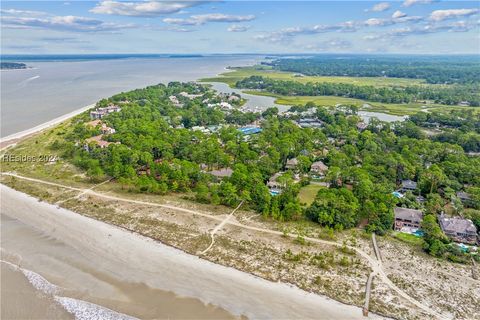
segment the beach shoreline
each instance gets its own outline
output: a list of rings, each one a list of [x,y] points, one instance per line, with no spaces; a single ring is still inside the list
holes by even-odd
[[[20,141],[24,139],[32,136],[39,133],[44,130],[48,129],[57,125],[86,111],[94,107],[96,104],[90,104],[51,120],[43,123],[34,127],[0,138],[0,150],[10,147],[14,145]]]
[[[86,255],[90,249],[96,253],[121,261],[129,267],[118,268],[113,272],[125,279],[135,279],[153,287],[174,292],[179,295],[199,299],[206,304],[214,304],[238,316],[244,315],[250,318],[267,318],[290,317],[316,318],[320,310],[328,318],[357,319],[361,317],[361,308],[344,304],[323,296],[307,292],[288,284],[268,281],[245,272],[213,263],[133,232],[130,232],[116,226],[43,202],[39,202],[36,198],[2,185],[0,190],[2,194],[2,206],[15,206],[14,218],[33,226],[55,237],[78,246],[86,246]],[[162,276],[170,275],[165,279],[152,278],[152,274],[158,267]],[[196,277],[188,278],[189,270],[195,270]],[[142,261],[141,266],[133,261]]]

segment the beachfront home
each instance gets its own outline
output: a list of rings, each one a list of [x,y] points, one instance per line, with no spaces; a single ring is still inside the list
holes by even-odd
[[[310,174],[315,176],[318,177],[324,177],[326,174],[328,170],[328,166],[327,166],[321,161],[315,161],[317,162],[313,162],[310,169]]]
[[[293,159],[288,159],[285,166],[286,169],[295,170],[297,167],[299,163],[298,159],[296,158],[291,158]]]
[[[401,183],[400,189],[397,191],[403,193],[410,191],[413,193],[417,188],[417,182],[410,180],[403,180]]]
[[[102,108],[97,108],[93,111],[90,112],[90,118],[93,119],[102,119],[104,116],[114,112],[118,112],[122,110],[121,109],[119,106],[115,105],[109,105],[109,106]]]
[[[276,195],[280,194],[285,186],[284,184],[276,180],[284,174],[284,172],[277,172],[271,177],[267,183],[267,187],[269,188],[270,192],[272,195]]]
[[[449,217],[443,214],[444,215],[439,216],[439,223],[441,228],[446,235],[454,241],[457,242],[471,244],[475,244],[477,241],[477,230],[475,226],[471,220],[458,217]]]
[[[423,218],[423,213],[419,210],[398,207],[394,207],[394,212],[395,219],[394,226],[394,230],[403,232],[412,233],[419,229]]]

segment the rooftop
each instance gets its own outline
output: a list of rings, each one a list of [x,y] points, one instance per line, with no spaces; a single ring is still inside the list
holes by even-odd
[[[404,208],[400,207],[395,207],[394,209],[395,219],[409,220],[414,221],[420,222],[423,218],[423,214],[420,210]]]
[[[471,220],[458,217],[449,217],[445,215],[441,215],[439,218],[440,225],[443,231],[449,233],[463,233],[476,234],[477,231],[475,226]]]

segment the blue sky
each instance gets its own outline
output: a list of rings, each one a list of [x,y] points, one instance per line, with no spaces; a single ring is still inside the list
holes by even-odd
[[[116,0],[100,1],[2,1],[1,47],[4,54],[25,53],[249,53],[408,53],[435,54],[480,53],[480,14],[478,1],[405,0],[401,1],[175,1],[120,1]]]

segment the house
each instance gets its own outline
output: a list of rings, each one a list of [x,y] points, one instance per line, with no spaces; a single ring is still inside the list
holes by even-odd
[[[271,194],[274,195],[278,195],[282,190],[285,186],[284,184],[277,181],[277,179],[283,175],[285,173],[283,172],[277,172],[271,177],[267,183],[267,187],[269,188]]]
[[[316,176],[320,177],[324,177],[328,170],[328,166],[327,166],[321,161],[317,161],[311,164],[310,173]]]
[[[414,192],[417,188],[417,182],[410,180],[404,180],[401,182],[401,186],[399,190],[398,191],[402,193],[404,193],[408,191]]]
[[[191,100],[197,98],[197,97],[201,97],[204,95],[202,94],[190,94],[186,92],[180,92],[179,94],[182,96]]]
[[[240,100],[240,97],[236,95],[233,95],[233,94],[229,96],[228,99],[229,102],[235,102]]]
[[[368,124],[363,122],[358,122],[356,126],[359,131],[361,131],[365,130],[368,126]]]
[[[97,119],[86,123],[86,126],[89,126],[95,128],[99,126],[100,126],[100,129],[103,134],[112,134],[116,132],[117,131],[113,128],[109,127],[99,119]]]
[[[458,217],[449,217],[443,214],[444,215],[439,216],[439,223],[441,228],[446,235],[454,241],[462,243],[475,244],[477,241],[477,230],[475,226],[471,220]]]
[[[88,144],[94,144],[101,148],[105,148],[109,146],[109,145],[113,143],[103,140],[103,135],[98,135],[93,137],[92,137],[85,140],[86,142],[86,146],[88,149]]]
[[[257,134],[258,133],[262,132],[262,129],[260,127],[256,126],[250,126],[248,127],[244,127],[237,129],[245,135]]]
[[[473,200],[470,195],[470,194],[467,193],[462,191],[460,191],[456,193],[456,196],[460,199],[463,204],[467,205],[471,205],[473,204]]]
[[[170,97],[169,95],[169,100],[172,102],[175,107],[183,107],[183,104],[179,101],[177,97],[173,95],[171,95]]]
[[[291,158],[293,159],[288,159],[285,166],[286,169],[296,169],[299,163],[297,158]]]
[[[412,233],[419,229],[423,218],[423,214],[422,211],[418,210],[399,207],[395,207],[394,210],[395,221],[394,224],[394,230],[403,232]]]
[[[111,104],[106,107],[102,108],[97,108],[93,111],[90,112],[90,118],[93,119],[102,119],[104,116],[114,112],[118,112],[122,110],[121,109],[119,106]]]
[[[233,172],[234,171],[230,168],[221,168],[221,169],[209,171],[205,172],[212,175],[218,179],[223,179],[231,176]]]
[[[109,127],[105,124],[102,124],[102,125],[100,129],[103,134],[112,134],[116,132],[117,131],[113,128]]]

